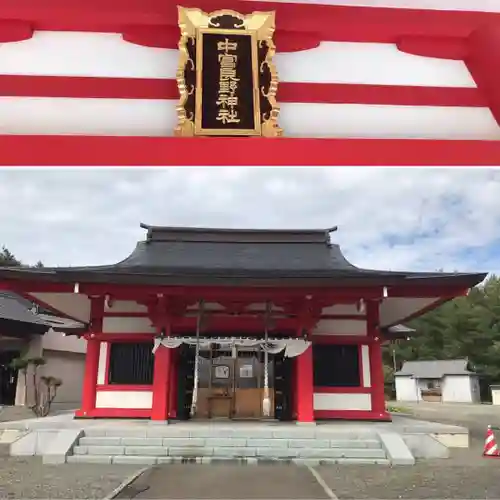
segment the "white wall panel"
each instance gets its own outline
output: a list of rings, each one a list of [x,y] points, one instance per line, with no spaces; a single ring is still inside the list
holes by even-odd
[[[107,355],[109,346],[109,343],[105,342],[101,342],[100,347],[99,359],[98,366],[98,370],[97,385],[101,385],[105,384],[106,380],[107,359]]]
[[[165,78],[175,78],[178,62],[178,50],[145,47],[129,43],[123,40],[119,34],[64,32],[43,32],[39,31],[29,40],[1,45],[0,74],[21,74],[30,75]],[[320,47],[306,51],[278,54],[275,59],[281,81],[406,85],[475,87],[475,83],[462,61],[446,60],[417,56],[399,51],[393,44],[338,42],[323,42]]]
[[[421,400],[420,391],[418,387],[417,380],[412,377],[408,376],[395,376],[395,381],[396,397],[397,401],[417,401]]]
[[[306,51],[279,54],[275,57],[280,81],[305,82],[344,83],[422,86],[477,87],[463,61],[447,60],[418,56],[399,51],[396,45],[390,44],[338,42],[324,42],[317,48]]]
[[[280,122],[287,136],[333,137],[346,138],[402,138],[425,139],[482,139],[495,140],[500,139],[500,128],[488,108],[439,107],[421,106],[402,106],[343,104],[310,104],[295,103],[282,106]]]
[[[54,351],[63,351],[77,353],[85,353],[87,344],[85,339],[72,335],[64,335],[62,332],[50,330],[42,337],[42,343],[43,349],[53,350]]]
[[[57,311],[59,311],[77,320],[82,321],[87,323],[90,319],[90,301],[87,295],[66,293],[30,293],[31,296],[54,308]],[[1,125],[3,117],[0,116],[0,123]],[[0,102],[0,110],[1,108],[1,100]],[[27,116],[29,120],[31,117]],[[0,126],[0,131],[2,127]]]
[[[1,44],[0,74],[14,74],[60,76],[89,76],[155,78],[174,78],[178,61],[177,51],[173,50],[145,47],[125,42],[119,34],[67,32],[56,32],[36,31],[32,39],[8,44]]]
[[[371,387],[371,378],[370,367],[369,346],[367,345],[362,345],[361,348],[362,370],[363,378],[363,387]]]
[[[150,319],[146,317],[105,317],[103,320],[103,333],[155,333],[155,329],[152,325]]]
[[[364,320],[320,320],[313,331],[313,334],[318,335],[356,335],[363,336],[367,335],[367,330],[366,321]]]
[[[96,398],[96,408],[108,408],[131,409],[148,409],[152,408],[152,400],[153,396],[152,391],[97,391]]]
[[[494,140],[500,139],[500,129],[488,108],[426,107],[344,104],[311,104],[288,103],[282,104],[280,123],[285,132],[285,136],[306,137],[373,138],[473,139]],[[72,134],[134,136],[172,136],[177,122],[176,101],[152,100],[42,98],[22,98],[0,97],[0,134]]]
[[[111,308],[105,304],[105,312],[130,312],[135,313],[142,312],[147,313],[147,307],[134,301],[122,301],[119,300],[111,302]]]
[[[0,134],[74,134],[131,136],[168,136],[173,134],[173,130],[176,125],[175,101],[153,100],[97,99],[44,98],[18,98],[0,97]]]
[[[360,394],[346,393],[342,394],[338,393],[314,393],[314,410],[360,410],[371,411],[371,394]]]
[[[443,402],[462,403],[470,403],[475,402],[473,398],[471,382],[471,378],[467,375],[462,376],[458,375],[447,375],[442,380],[442,398]]]

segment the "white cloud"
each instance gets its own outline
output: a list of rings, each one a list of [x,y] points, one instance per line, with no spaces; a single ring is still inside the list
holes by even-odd
[[[333,237],[342,247],[349,260],[362,267],[414,270],[460,270],[499,271],[500,264],[500,170],[477,168],[464,169],[358,168],[312,168],[175,167],[150,169],[13,169],[0,171],[0,199],[4,212],[0,225],[0,245],[4,244],[23,261],[33,263],[40,259],[47,265],[80,265],[113,263],[127,256],[144,233],[139,227],[139,222],[161,225],[186,225],[224,227],[324,228],[339,224],[339,231]]]

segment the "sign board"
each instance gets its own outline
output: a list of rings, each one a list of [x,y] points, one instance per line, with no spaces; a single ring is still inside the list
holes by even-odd
[[[242,365],[240,368],[240,378],[252,378],[253,376],[253,365]]]
[[[177,78],[180,100],[177,108],[178,116],[178,125],[174,133],[179,136],[255,136],[276,137],[283,134],[277,123],[279,108],[275,99],[278,83],[277,73],[272,59],[276,50],[272,38],[274,31],[274,13],[259,12],[245,16],[234,11],[222,10],[207,14],[198,9],[186,9],[179,6],[179,26],[181,31],[180,50],[180,61]]]

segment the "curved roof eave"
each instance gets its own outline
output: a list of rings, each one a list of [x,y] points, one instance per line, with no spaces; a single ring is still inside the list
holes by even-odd
[[[324,270],[292,271],[241,270],[223,269],[192,269],[186,268],[164,269],[118,269],[112,266],[101,266],[103,267],[47,268],[42,270],[13,268],[0,268],[0,278],[16,281],[31,281],[61,283],[85,282],[90,283],[101,283],[106,282],[119,284],[170,285],[194,285],[203,283],[244,285],[246,281],[272,285],[273,280],[293,281],[306,286],[413,286],[438,285],[461,286],[465,288],[471,288],[484,281],[488,273],[407,273],[387,271],[376,271],[360,270],[360,272]]]

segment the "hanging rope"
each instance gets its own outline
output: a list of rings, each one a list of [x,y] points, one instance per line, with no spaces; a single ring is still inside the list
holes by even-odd
[[[269,355],[267,347],[264,351],[264,383],[263,406],[263,415],[266,417],[270,417],[271,409],[271,403],[269,395],[269,369],[268,371]],[[267,346],[269,340],[268,335],[269,321],[271,313],[271,304],[268,300],[266,303],[265,319],[264,330],[264,337],[265,345]]]
[[[193,394],[190,415],[193,418],[196,414],[198,394],[199,379],[200,351],[200,335],[203,312],[204,312],[204,301],[200,300],[198,304],[198,312],[196,326],[196,345],[195,356],[194,377]]]

